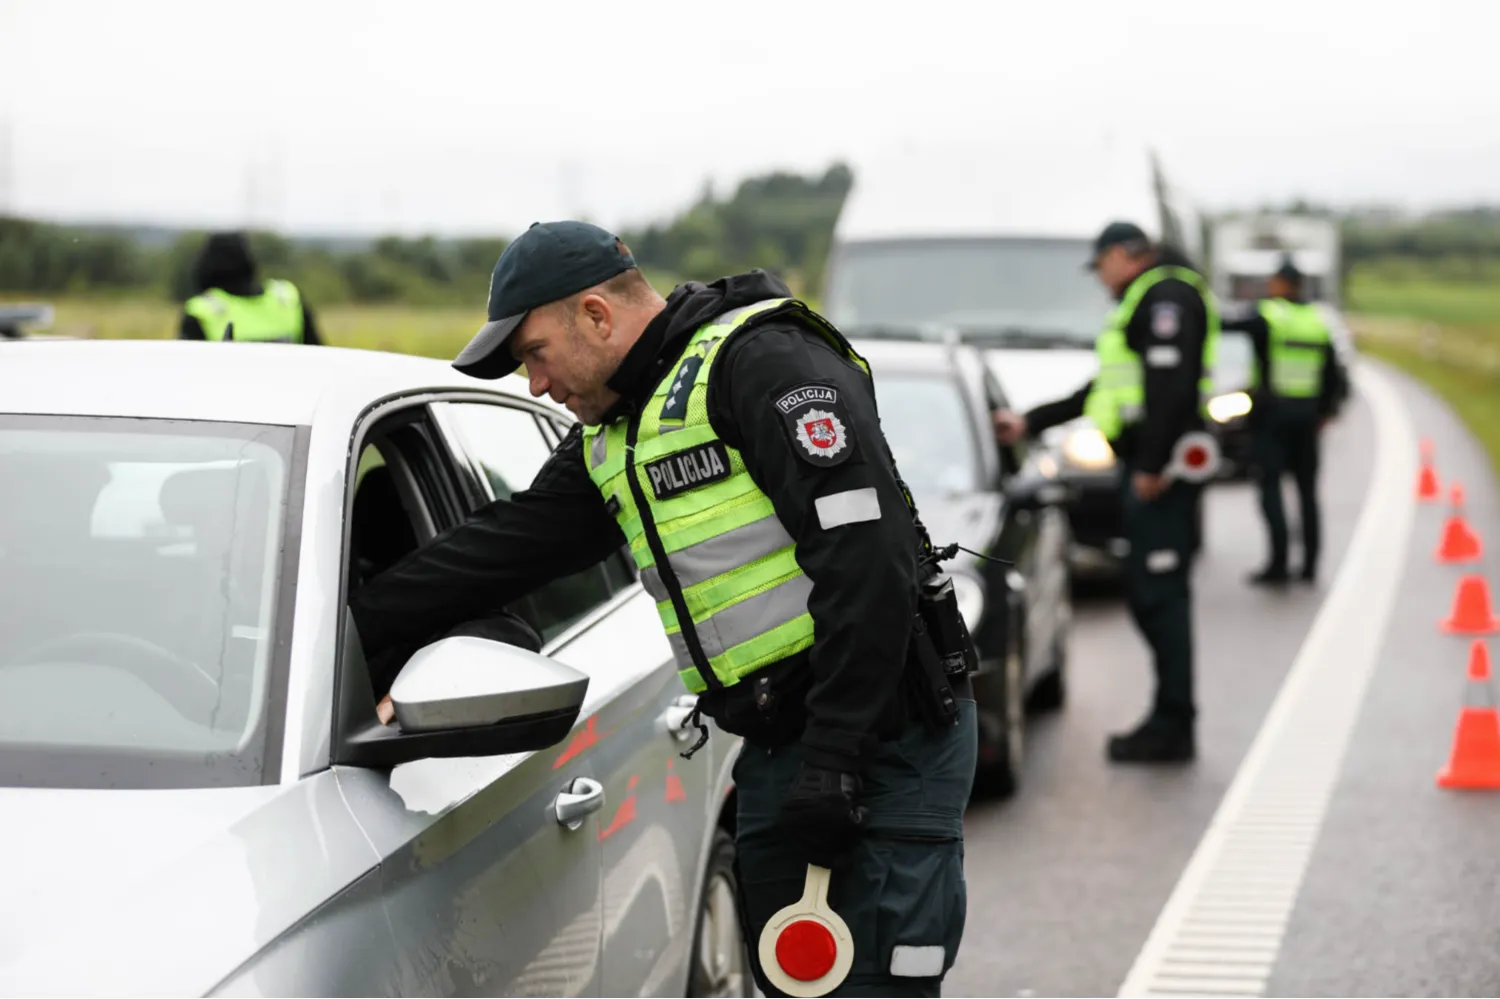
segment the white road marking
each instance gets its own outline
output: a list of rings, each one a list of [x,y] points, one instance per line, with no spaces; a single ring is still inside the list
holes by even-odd
[[[1414,509],[1412,487],[1417,471],[1418,444],[1406,407],[1389,378],[1369,365],[1360,365],[1354,377],[1375,418],[1376,454],[1368,495],[1343,564],[1255,740],[1120,989],[1118,996],[1195,994],[1261,996],[1271,975],[1376,660],[1401,576]],[[1230,961],[1218,957],[1229,949],[1244,956]]]

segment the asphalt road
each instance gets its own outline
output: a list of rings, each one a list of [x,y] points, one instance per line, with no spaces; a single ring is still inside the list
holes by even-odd
[[[968,926],[962,950],[943,990],[949,996],[1117,995],[1241,767],[1330,590],[1337,584],[1351,591],[1332,611],[1361,628],[1383,629],[1342,757],[1334,757],[1332,793],[1320,803],[1310,851],[1279,939],[1273,933],[1264,995],[1497,995],[1500,985],[1500,796],[1437,790],[1432,779],[1447,757],[1462,696],[1469,640],[1440,634],[1461,570],[1432,559],[1447,506],[1420,505],[1411,513],[1409,537],[1370,537],[1376,546],[1400,545],[1405,554],[1390,614],[1359,622],[1359,579],[1337,579],[1368,496],[1376,488],[1377,422],[1363,393],[1326,437],[1322,489],[1326,537],[1323,571],[1317,585],[1267,593],[1243,582],[1264,558],[1265,533],[1252,486],[1219,484],[1208,495],[1205,550],[1195,574],[1200,759],[1185,768],[1111,766],[1103,757],[1106,736],[1133,725],[1146,709],[1151,683],[1148,655],[1121,602],[1107,594],[1079,602],[1071,650],[1068,703],[1060,714],[1032,720],[1023,788],[1012,801],[972,805],[967,824]],[[1440,403],[1400,376],[1382,367],[1414,431],[1433,440],[1445,489],[1451,476],[1464,483],[1469,517],[1488,545],[1482,572],[1500,567],[1500,496],[1477,447]]]

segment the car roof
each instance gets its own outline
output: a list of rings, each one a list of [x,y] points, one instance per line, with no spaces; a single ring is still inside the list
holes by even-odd
[[[0,341],[0,412],[13,413],[160,418],[289,425],[311,424],[316,413],[325,407],[356,413],[378,399],[425,389],[471,389],[529,399],[521,377],[486,381],[460,374],[447,361],[375,350],[269,343],[211,343],[200,341],[102,340],[42,341]],[[566,411],[545,400],[543,404],[566,415]]]
[[[856,351],[867,360],[876,376],[885,371],[897,371],[927,375],[951,375],[960,369],[963,354],[972,354],[976,360],[979,356],[972,346],[912,338],[876,338],[854,337],[849,341]]]

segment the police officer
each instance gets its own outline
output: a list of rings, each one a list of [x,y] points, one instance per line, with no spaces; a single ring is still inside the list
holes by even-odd
[[[679,286],[664,300],[650,287],[620,239],[589,223],[536,223],[506,248],[492,271],[487,322],[453,363],[462,372],[493,380],[524,366],[531,392],[566,405],[579,419],[528,488],[481,511],[356,590],[350,604],[366,651],[409,647],[558,577],[577,572],[629,544],[646,590],[656,600],[683,682],[698,698],[699,712],[746,741],[734,769],[738,805],[736,840],[743,923],[761,990],[780,995],[759,967],[755,942],[770,916],[800,898],[809,862],[832,869],[830,901],[854,935],[854,966],[839,994],[935,996],[957,952],[966,914],[961,823],[976,764],[977,732],[971,687],[954,676],[943,721],[925,721],[936,702],[916,694],[936,662],[929,632],[919,629],[928,542],[883,438],[867,367],[836,328],[792,297],[782,282],[760,271]],[[388,666],[374,678],[378,693],[392,678]]]
[[[1250,334],[1256,359],[1252,388],[1251,430],[1262,508],[1268,529],[1270,554],[1267,564],[1249,578],[1255,585],[1277,585],[1289,582],[1288,531],[1282,496],[1282,477],[1289,472],[1295,482],[1300,504],[1302,555],[1299,576],[1303,581],[1315,581],[1321,545],[1321,518],[1317,495],[1320,432],[1336,414],[1347,391],[1347,377],[1335,351],[1328,326],[1316,306],[1303,301],[1303,276],[1288,255],[1268,283],[1267,294],[1251,316],[1226,320],[1222,328]]]
[[[193,296],[185,302],[178,333],[178,339],[220,341],[271,341],[320,345],[312,312],[293,283],[275,278],[262,282],[258,276],[256,262],[244,234],[235,232],[211,233],[200,250],[193,267]]]
[[[1150,714],[1134,731],[1109,738],[1107,756],[1117,762],[1169,762],[1191,760],[1196,753],[1190,577],[1200,486],[1165,473],[1180,437],[1204,426],[1201,408],[1209,390],[1218,332],[1217,311],[1208,285],[1183,256],[1168,247],[1154,247],[1136,224],[1114,221],[1098,235],[1089,266],[1119,302],[1095,343],[1100,373],[1072,397],[1035,408],[1024,415],[1006,411],[996,416],[996,433],[1005,444],[1087,414],[1109,440],[1121,462],[1122,524],[1129,548],[1124,567],[1128,601],[1135,623],[1152,649],[1157,687]]]

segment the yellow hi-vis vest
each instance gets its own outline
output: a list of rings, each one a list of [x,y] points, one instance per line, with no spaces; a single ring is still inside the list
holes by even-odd
[[[1327,348],[1331,339],[1329,330],[1316,306],[1279,299],[1269,299],[1258,304],[1259,313],[1266,319],[1269,332],[1268,347],[1271,389],[1278,396],[1286,398],[1315,398],[1320,392]],[[1254,377],[1255,383],[1260,379],[1258,366]]]
[[[868,375],[869,366],[828,323],[793,298],[764,300],[723,314],[696,329],[678,362],[670,369],[636,416],[584,429],[583,449],[589,473],[624,532],[645,589],[655,600],[683,682],[690,692],[735,685],[760,668],[808,648],[814,643],[814,624],[806,606],[812,585],[797,563],[794,541],[778,519],[772,503],[750,477],[738,449],[727,446],[710,426],[706,397],[711,371],[727,340],[753,320],[794,313],[807,320]]]
[[[1220,333],[1220,320],[1214,296],[1202,277],[1190,269],[1172,266],[1158,266],[1143,273],[1130,285],[1118,306],[1110,315],[1095,344],[1099,370],[1085,403],[1084,411],[1108,440],[1115,441],[1126,428],[1139,422],[1144,414],[1145,380],[1141,356],[1128,346],[1126,329],[1146,293],[1160,281],[1176,278],[1193,286],[1203,298],[1208,319],[1202,355],[1202,371],[1199,383],[1200,406],[1206,406],[1214,391],[1213,375]]]
[[[230,338],[234,341],[288,342],[301,343],[304,337],[302,306],[298,289],[288,281],[274,279],[265,282],[262,294],[252,297],[235,296],[214,287],[186,301],[184,310],[199,321],[207,341],[225,340],[225,331],[232,324],[233,328]]]

